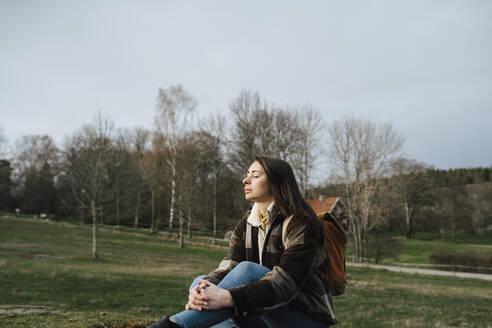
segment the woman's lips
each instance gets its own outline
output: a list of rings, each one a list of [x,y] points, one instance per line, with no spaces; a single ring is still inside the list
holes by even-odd
[[[249,189],[244,189],[245,193],[250,192],[252,191]]]

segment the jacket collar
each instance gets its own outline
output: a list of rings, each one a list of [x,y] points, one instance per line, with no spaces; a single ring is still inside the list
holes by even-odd
[[[260,226],[260,222],[258,216],[258,207],[256,201],[250,211],[249,209],[247,214],[248,216],[247,222],[253,226],[257,226],[256,227]],[[278,207],[275,202],[274,200],[267,208],[268,214],[267,226],[272,224],[274,219],[279,212],[280,212]]]

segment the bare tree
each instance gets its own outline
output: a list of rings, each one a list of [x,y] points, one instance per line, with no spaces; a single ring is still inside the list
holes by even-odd
[[[264,124],[272,124],[265,106],[267,106],[262,100],[259,94],[246,90],[242,90],[236,98],[231,102],[229,106],[232,119],[232,126],[230,136],[227,141],[227,153],[229,165],[239,176],[245,172],[257,153],[264,153],[267,149],[260,145],[259,139],[264,140],[267,145],[274,140],[259,136],[263,129],[270,129]]]
[[[136,127],[131,135],[132,144],[131,148],[131,152],[135,167],[137,172],[135,189],[136,197],[134,217],[134,226],[138,228],[139,222],[139,218],[141,206],[141,197],[144,187],[144,162],[145,154],[151,150],[149,150],[150,146],[149,144],[150,138],[150,131],[146,130],[147,129]]]
[[[53,167],[57,166],[59,159],[59,151],[52,138],[47,135],[25,135],[16,140],[15,147],[16,151],[15,158],[15,166],[18,175],[22,175],[22,172],[24,172],[31,168],[38,170],[46,163]]]
[[[213,244],[215,244],[217,236],[217,187],[220,177],[224,170],[222,164],[223,161],[222,156],[222,150],[225,143],[225,117],[217,114],[201,122],[200,129],[201,141],[206,145],[201,147],[206,152],[202,157],[202,161],[210,161],[212,172],[212,202],[213,234]]]
[[[374,199],[383,177],[388,176],[390,163],[399,153],[404,141],[404,137],[397,133],[390,123],[378,124],[362,119],[346,117],[340,121],[335,121],[328,127],[329,139],[329,149],[327,156],[333,167],[334,175],[338,176],[344,184],[344,201],[346,205],[351,228],[354,236],[354,260],[361,262],[364,256],[363,241],[364,234],[378,224],[378,220],[373,220],[371,216],[374,209]]]
[[[297,148],[293,153],[292,160],[294,169],[299,179],[301,192],[306,196],[306,191],[308,187],[308,183],[312,173],[315,164],[316,158],[320,151],[320,146],[319,142],[322,135],[324,125],[324,120],[320,113],[311,106],[309,105],[304,105],[296,108],[295,119],[296,125],[290,129],[296,132],[296,135],[291,139],[297,140]]]
[[[232,126],[230,136],[227,141],[228,157],[231,168],[242,175],[247,167],[254,159],[255,155],[260,154],[268,155],[286,160],[291,162],[301,182],[303,193],[307,188],[309,178],[314,165],[315,156],[321,135],[323,124],[323,118],[311,105],[305,105],[288,108],[284,108],[268,103],[261,98],[259,94],[244,89],[230,104],[230,111],[232,119]]]
[[[128,175],[129,164],[131,163],[130,150],[130,146],[128,138],[128,131],[124,129],[119,129],[115,139],[111,159],[109,163],[109,173],[111,177],[111,187],[114,194],[115,202],[115,212],[116,225],[120,227],[121,211],[121,200],[123,191],[124,191]]]
[[[406,232],[406,238],[412,238],[413,234],[413,223],[415,211],[422,206],[432,204],[432,194],[430,191],[432,187],[432,182],[427,172],[432,167],[424,163],[420,163],[415,160],[403,158],[397,158],[391,165],[394,175],[391,180],[391,194],[397,203],[401,204],[401,207],[404,213]]]
[[[316,156],[319,152],[319,143],[324,125],[322,116],[311,105],[303,105],[284,109],[276,105],[272,105],[261,99],[260,94],[244,90],[230,103],[230,111],[232,119],[232,126],[230,136],[227,141],[227,151],[228,163],[234,173],[239,176],[244,173],[257,154],[267,155],[283,159],[291,163],[299,180],[300,187],[305,197],[309,181],[315,166]]]
[[[177,184],[178,204],[177,204],[179,220],[179,244],[181,248],[184,247],[184,231],[185,215],[188,225],[188,237],[191,238],[191,229],[193,212],[193,208],[195,201],[195,195],[197,192],[197,186],[198,168],[200,164],[200,155],[201,150],[198,145],[200,135],[195,132],[187,133],[182,139],[179,140],[178,161],[180,164],[178,168],[179,183]]]
[[[114,124],[100,112],[99,113],[92,124],[84,125],[81,130],[77,132],[72,136],[66,139],[64,153],[64,177],[71,188],[74,198],[84,207],[88,209],[92,216],[93,230],[92,257],[98,259],[97,245],[98,247],[98,222],[97,218],[103,211],[103,206],[108,201],[104,199],[108,196],[105,189],[109,178],[107,162],[112,150],[112,132],[114,128]]]
[[[144,180],[150,190],[151,196],[151,217],[150,232],[157,232],[159,229],[159,222],[157,222],[156,213],[158,196],[162,193],[162,189],[164,184],[164,180],[163,178],[168,176],[163,174],[165,170],[161,159],[162,159],[168,156],[164,155],[165,145],[163,134],[158,133],[154,133],[152,140],[152,147],[150,151],[144,153],[143,157],[140,159],[140,163]]]
[[[17,186],[17,194],[23,194],[22,209],[29,213],[37,213],[41,212],[48,213],[53,213],[56,199],[56,192],[54,188],[54,178],[57,174],[59,165],[59,151],[52,138],[47,135],[26,135],[16,140],[16,147],[13,176]]]
[[[7,147],[8,149],[8,141],[7,137],[6,137],[2,126],[0,124],[0,159],[5,159],[7,156],[8,152]]]
[[[273,147],[270,153],[275,157],[290,161],[295,162],[294,156],[299,150],[299,146],[301,142],[301,133],[302,131],[298,123],[298,118],[295,111],[288,110],[284,110],[278,107],[271,107],[273,121],[274,141]]]
[[[157,107],[155,119],[155,124],[157,132],[163,135],[165,144],[169,151],[169,157],[166,161],[170,168],[171,172],[171,199],[169,223],[169,228],[173,227],[175,200],[176,202],[177,158],[177,148],[178,140],[189,130],[190,126],[191,115],[197,105],[196,100],[180,85],[172,86],[166,89],[159,89],[157,99]]]

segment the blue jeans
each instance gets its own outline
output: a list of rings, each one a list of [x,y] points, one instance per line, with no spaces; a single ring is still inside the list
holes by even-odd
[[[310,318],[306,314],[287,304],[269,313],[260,315],[249,315],[241,318],[233,319],[234,307],[228,307],[216,310],[185,310],[179,313],[172,315],[171,318],[184,328],[195,328],[210,327],[219,328],[242,327],[313,327],[327,327],[328,325]],[[218,286],[225,289],[229,287],[236,286],[256,281],[262,278],[271,269],[256,263],[248,261],[241,262],[224,277]],[[204,274],[196,277],[190,287],[191,288],[199,284],[198,280],[206,276]]]

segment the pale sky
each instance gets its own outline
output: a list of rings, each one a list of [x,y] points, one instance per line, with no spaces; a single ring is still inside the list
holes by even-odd
[[[120,127],[140,126],[152,128],[157,88],[180,84],[197,98],[200,116],[215,111],[227,113],[229,103],[243,88],[257,91],[267,100],[280,105],[310,104],[322,112],[327,122],[350,115],[368,118],[376,122],[389,122],[407,138],[404,147],[406,156],[442,168],[492,166],[492,1],[483,0],[403,1],[243,1],[235,0],[213,1],[50,1],[0,0],[0,125],[12,146],[19,136],[27,134],[49,134],[59,143],[83,124],[91,122],[98,110],[106,111]]]

